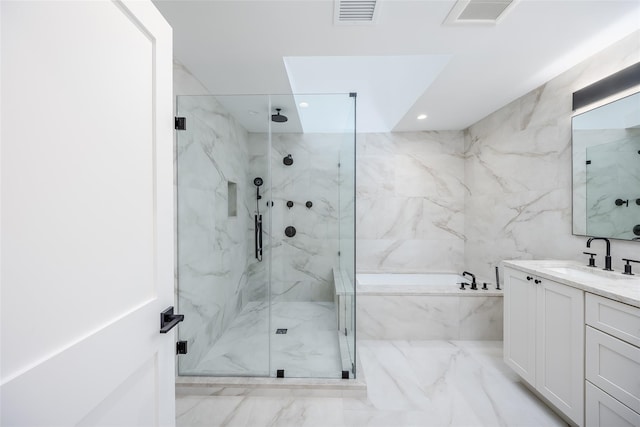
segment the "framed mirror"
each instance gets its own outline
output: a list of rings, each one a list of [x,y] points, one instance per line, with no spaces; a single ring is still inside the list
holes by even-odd
[[[603,237],[627,240],[640,240],[640,91],[574,116],[572,120],[573,197],[573,234],[578,235]]]

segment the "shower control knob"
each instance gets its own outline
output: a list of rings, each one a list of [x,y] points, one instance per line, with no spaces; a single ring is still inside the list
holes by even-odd
[[[313,205],[313,203],[311,201],[307,201],[305,204],[305,205],[309,210]]]
[[[288,237],[294,237],[296,234],[296,228],[292,226],[289,226],[285,228],[285,235]]]
[[[286,205],[290,210],[294,205],[295,204],[291,201],[287,201]]]
[[[528,276],[525,278],[529,281],[533,280],[533,277],[529,276]]]
[[[619,198],[615,200],[615,205],[618,206],[622,206],[624,204],[628,207],[629,200],[624,200]]]

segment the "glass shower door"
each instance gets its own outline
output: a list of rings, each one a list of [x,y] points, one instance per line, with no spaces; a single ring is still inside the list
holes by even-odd
[[[221,376],[273,376],[316,378],[353,378],[355,374],[355,227],[355,97],[348,94],[326,95],[214,96],[178,96],[177,115],[185,118],[187,128],[176,132],[178,311],[186,315],[179,327],[179,339],[187,341],[188,353],[178,357],[179,375]]]
[[[185,318],[179,327],[179,339],[187,341],[188,353],[178,357],[178,375],[253,376],[269,376],[269,326],[270,312],[268,285],[268,248],[269,212],[265,205],[268,198],[268,146],[267,133],[251,133],[231,112],[240,104],[262,112],[263,122],[256,121],[255,125],[267,129],[268,96],[241,97],[179,96],[177,100],[177,115],[186,118],[186,129],[176,131],[178,308]]]
[[[355,338],[352,329],[345,319],[346,305],[356,302],[345,295],[344,278],[353,276],[354,243],[353,230],[355,184],[354,175],[355,146],[354,135],[354,98],[346,94],[314,95],[271,95],[272,109],[280,108],[280,114],[288,116],[287,122],[271,121],[272,158],[272,248],[271,300],[272,304],[271,373],[288,377],[321,378],[341,378],[354,376],[349,349],[355,350],[355,341],[349,346],[348,341]]]

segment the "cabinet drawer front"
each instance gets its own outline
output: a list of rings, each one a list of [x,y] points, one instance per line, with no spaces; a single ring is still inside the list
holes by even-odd
[[[592,328],[587,325],[586,330],[586,379],[635,411],[640,413],[640,349]]]
[[[587,381],[585,386],[586,392],[586,398],[585,423],[586,427],[635,427],[640,426],[640,414],[632,410],[595,386]]]
[[[585,303],[585,320],[588,325],[619,338],[636,346],[640,346],[640,308],[635,307],[592,294],[587,293]]]

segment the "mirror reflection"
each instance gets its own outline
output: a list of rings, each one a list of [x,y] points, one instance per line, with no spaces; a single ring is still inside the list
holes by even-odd
[[[640,240],[640,92],[634,94],[573,117],[572,123],[573,171],[573,233],[577,235],[597,236],[627,240]]]

